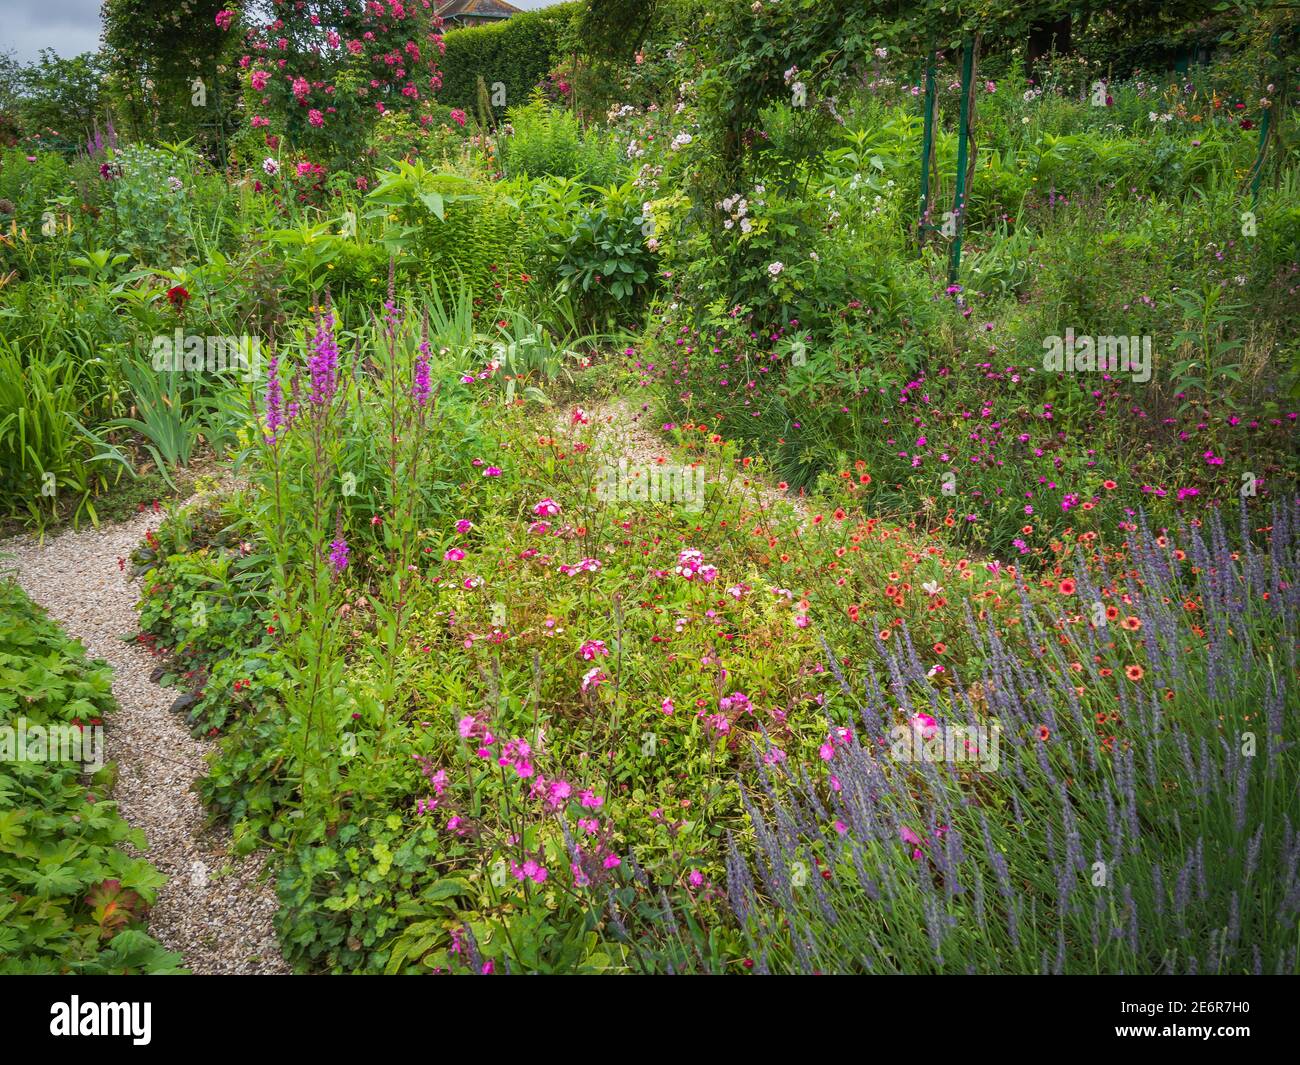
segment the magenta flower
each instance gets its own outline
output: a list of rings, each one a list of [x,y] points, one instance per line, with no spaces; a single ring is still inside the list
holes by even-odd
[[[336,574],[341,574],[349,562],[349,549],[345,540],[340,537],[332,542],[329,560],[334,569]]]
[[[272,354],[268,366],[268,375],[265,398],[266,408],[266,442],[271,445],[276,442],[277,431],[284,423],[282,412],[282,394],[278,374],[278,355]]]
[[[430,394],[429,359],[430,350],[427,341],[420,343],[414,371],[414,381],[411,393],[418,407],[424,407],[427,403]]]
[[[317,330],[312,342],[313,353],[308,360],[311,383],[309,389],[309,399],[313,405],[320,406],[328,404],[337,391],[337,371],[338,349],[333,333],[334,320],[332,313],[326,312],[319,320]]]
[[[936,720],[932,717],[923,713],[917,713],[910,718],[910,723],[913,729],[920,733],[924,739],[929,739],[936,735],[938,730],[938,726]]]

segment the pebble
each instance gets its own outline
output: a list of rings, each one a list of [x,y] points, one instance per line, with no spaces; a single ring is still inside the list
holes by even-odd
[[[124,523],[63,533],[41,544],[26,536],[0,543],[0,567],[17,570],[17,581],[65,630],[84,644],[89,658],[104,659],[114,670],[113,691],[120,706],[105,723],[106,757],[117,764],[118,775],[112,796],[126,821],[144,831],[148,844],[145,856],[168,878],[148,916],[149,933],[168,949],[182,954],[187,968],[197,974],[284,974],[291,971],[282,958],[272,925],[278,899],[262,852],[238,859],[229,854],[229,830],[213,825],[193,785],[207,770],[205,759],[215,744],[190,736],[184,715],[170,713],[178,692],[156,684],[158,660],[143,647],[124,641],[140,631],[135,605],[141,594],[128,559],[148,531],[157,527],[163,515],[147,511]]]

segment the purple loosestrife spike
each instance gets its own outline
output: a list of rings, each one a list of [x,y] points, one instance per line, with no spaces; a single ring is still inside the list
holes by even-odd
[[[426,340],[419,345],[419,352],[415,364],[412,394],[417,406],[423,408],[427,403],[430,395],[429,358],[430,349]]]
[[[345,540],[341,537],[332,541],[329,559],[336,574],[341,574],[349,562],[349,548]]]
[[[336,393],[338,384],[337,375],[338,348],[333,332],[334,320],[332,312],[327,311],[319,320],[317,330],[312,342],[312,354],[309,359],[310,384],[309,397],[312,404],[319,407],[328,404]]]
[[[282,412],[282,392],[278,374],[278,355],[272,354],[269,361],[265,399],[266,407],[266,443],[271,444],[276,443],[278,431],[285,423]]]

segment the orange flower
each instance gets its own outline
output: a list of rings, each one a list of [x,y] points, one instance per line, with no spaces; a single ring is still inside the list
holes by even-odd
[[[878,636],[880,640],[884,641],[890,639],[890,630],[886,628],[879,631]]]
[[[1135,682],[1143,679],[1144,673],[1141,667],[1137,665],[1125,666],[1125,674],[1128,679]]]
[[[1045,741],[1049,739],[1051,734],[1050,729],[1045,725],[1040,725],[1038,729],[1038,737],[1041,741]]]
[[[1136,617],[1131,615],[1125,618],[1121,625],[1125,630],[1132,631],[1140,630],[1142,622]]]
[[[937,654],[941,655],[945,653],[947,649],[946,645],[942,642],[936,642],[933,646],[933,651]]]
[[[1074,594],[1076,587],[1075,581],[1068,578],[1060,582],[1059,587],[1060,594],[1065,595],[1070,595]]]

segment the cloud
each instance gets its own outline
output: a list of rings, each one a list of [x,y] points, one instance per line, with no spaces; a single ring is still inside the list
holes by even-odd
[[[70,57],[85,52],[98,50],[101,36],[100,0],[40,0],[5,5],[5,31],[0,50],[12,50],[17,60],[25,63],[35,60],[41,48],[51,48],[61,56]]]

